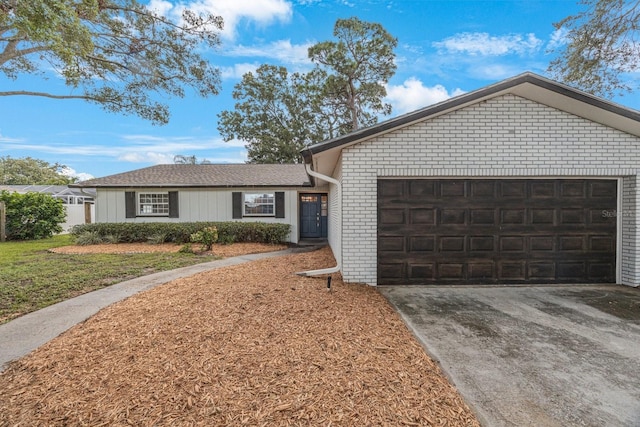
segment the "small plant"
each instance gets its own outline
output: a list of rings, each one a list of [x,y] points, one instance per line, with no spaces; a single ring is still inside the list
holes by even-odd
[[[214,226],[210,226],[212,227],[207,227],[195,233],[191,234],[191,241],[195,243],[200,243],[202,246],[201,250],[206,251],[210,251],[213,245],[218,239],[218,229]]]
[[[88,232],[84,232],[75,236],[75,243],[80,246],[100,244],[103,243],[103,237],[99,233],[90,231]]]
[[[186,243],[179,249],[178,253],[184,253],[193,254],[194,252],[191,243]]]
[[[120,241],[119,236],[111,234],[103,236],[102,238],[102,242],[104,243],[113,244],[118,244]]]
[[[167,234],[165,233],[155,233],[147,238],[148,242],[151,244],[161,244],[166,242],[167,240]]]

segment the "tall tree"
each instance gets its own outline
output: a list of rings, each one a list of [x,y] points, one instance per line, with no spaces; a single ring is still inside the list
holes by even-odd
[[[289,73],[286,68],[270,65],[262,65],[253,73],[247,73],[235,87],[233,96],[237,101],[233,110],[220,112],[218,128],[226,142],[236,138],[247,143],[249,163],[292,163],[301,161],[300,152],[305,146],[342,135],[363,126],[370,125],[376,122],[379,114],[390,114],[391,106],[382,102],[386,92],[384,85],[396,70],[393,51],[398,41],[389,35],[381,25],[363,22],[356,18],[336,21],[334,33],[338,40],[319,43],[309,49],[309,56],[317,66],[307,74]]]
[[[559,56],[550,63],[549,71],[560,80],[574,84],[592,93],[609,96],[639,88],[637,79],[633,80],[629,73],[637,72],[640,67],[640,45],[638,39],[640,35],[640,0],[581,0],[586,9],[553,25],[558,29],[566,29],[568,43],[559,50]]]
[[[206,97],[218,93],[220,82],[219,72],[200,55],[200,46],[214,47],[219,44],[218,32],[222,29],[222,18],[211,15],[202,15],[186,9],[178,23],[158,14],[136,0],[0,0],[0,71],[9,78],[15,80],[22,74],[39,74],[46,78],[46,70],[53,69],[71,90],[58,92],[50,91],[40,92],[22,89],[0,91],[0,96],[30,95],[61,99],[81,99],[98,104],[108,111],[137,115],[156,124],[168,123],[170,110],[157,98],[169,96],[184,97],[186,88],[192,88],[198,95]]]
[[[307,144],[321,140],[314,135],[313,118],[308,100],[310,88],[306,84],[305,77],[297,73],[290,75],[285,67],[269,65],[261,65],[255,72],[246,73],[233,91],[233,97],[237,102],[233,111],[222,111],[219,115],[218,129],[225,140],[238,139],[247,142],[248,158],[250,163],[297,163],[301,161],[300,152]]]
[[[391,113],[391,105],[383,102],[386,92],[385,85],[394,74],[396,69],[394,49],[397,45],[397,39],[391,36],[380,24],[361,21],[356,16],[348,19],[338,19],[335,24],[333,33],[337,40],[321,42],[309,48],[309,58],[320,68],[328,73],[324,89],[324,98],[336,103],[336,107],[345,109],[349,112],[352,131],[375,123],[379,114],[387,115]]]
[[[58,163],[50,164],[45,161],[29,157],[21,158],[14,158],[8,156],[4,157],[0,157],[0,184],[9,185],[65,185],[75,182],[75,179],[63,175],[62,170],[66,167]]]

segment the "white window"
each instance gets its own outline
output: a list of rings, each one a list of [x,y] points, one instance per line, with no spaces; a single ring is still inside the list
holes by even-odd
[[[150,215],[169,216],[169,197],[168,193],[138,193],[138,215]]]
[[[274,193],[244,193],[243,214],[245,216],[275,216],[275,198]]]

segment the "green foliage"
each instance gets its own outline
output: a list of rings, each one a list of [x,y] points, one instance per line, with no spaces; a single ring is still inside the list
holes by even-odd
[[[186,243],[180,248],[178,252],[181,253],[186,253],[193,254],[194,252],[191,243]]]
[[[202,246],[201,250],[208,251],[212,249],[213,244],[217,242],[218,238],[218,232],[215,226],[207,227],[202,229],[191,235],[191,242],[200,243]]]
[[[394,48],[398,41],[388,34],[380,24],[363,22],[356,18],[338,20],[335,25],[334,34],[338,40],[319,43],[309,48],[309,57],[317,66],[307,74],[290,73],[283,67],[263,65],[253,73],[246,73],[234,89],[233,96],[237,101],[233,109],[219,113],[218,129],[225,140],[239,139],[247,143],[249,163],[297,163],[301,161],[300,151],[308,145],[339,136],[363,126],[374,124],[379,114],[391,114],[391,106],[383,102],[386,92],[385,85],[396,71]]]
[[[218,115],[219,119],[218,129],[225,140],[239,139],[247,143],[248,156],[250,163],[301,163],[300,151],[309,144],[321,141],[324,135],[314,133],[309,125],[314,119],[308,100],[314,96],[308,89],[303,76],[297,73],[290,75],[284,66],[262,65],[254,72],[246,73],[234,89],[233,97],[237,102],[233,111],[223,111]]]
[[[158,100],[171,96],[184,97],[186,86],[202,97],[217,94],[220,83],[220,73],[201,57],[201,50],[219,46],[218,31],[222,29],[222,18],[207,14],[198,14],[188,9],[183,10],[181,18],[176,22],[158,14],[137,0],[3,0],[0,4],[0,72],[13,81],[21,74],[39,74],[46,78],[46,71],[51,68],[65,80],[68,90],[57,93],[10,90],[0,91],[0,96],[19,95],[31,95],[62,99],[81,99],[96,103],[108,111],[135,114],[156,124],[165,124],[169,118],[168,106]]]
[[[62,201],[47,194],[31,192],[23,194],[5,191],[0,191],[0,201],[5,202],[6,210],[6,236],[8,240],[28,240],[41,239],[50,237],[55,233],[59,233],[63,231],[60,224],[64,222],[66,217],[66,213]]]
[[[617,0],[581,0],[586,9],[574,16],[570,16],[553,25],[560,31],[565,31],[567,43],[558,49],[559,56],[550,63],[549,70],[555,78],[576,85],[585,90],[600,95],[611,96],[617,93],[629,92],[639,87],[636,73],[640,67],[640,56],[638,52],[638,39],[640,35],[640,0],[631,1]]]
[[[75,182],[75,179],[62,175],[61,171],[66,167],[58,163],[50,164],[45,161],[29,157],[21,158],[13,158],[7,156],[5,157],[0,157],[0,184],[11,185],[65,185]]]
[[[190,242],[192,235],[208,227],[216,227],[218,234],[218,240],[222,242],[246,242],[269,243],[283,243],[287,241],[291,229],[290,224],[255,222],[220,222],[144,223],[97,223],[76,225],[71,230],[71,234],[76,237],[88,232],[95,233],[102,238],[109,235],[118,236],[120,243],[137,242],[147,242],[150,237],[161,234],[166,236],[164,241],[184,244]]]
[[[327,73],[323,98],[331,99],[340,107],[338,111],[348,110],[352,130],[377,123],[377,114],[387,115],[391,113],[391,105],[383,102],[386,92],[385,85],[394,74],[396,69],[394,49],[397,45],[397,39],[391,36],[380,24],[361,21],[356,16],[348,19],[338,19],[335,24],[333,33],[337,40],[321,42],[309,48],[309,57],[319,68]]]
[[[81,246],[92,245],[104,243],[108,236],[100,236],[97,232],[93,231],[85,231],[75,236],[75,243]]]

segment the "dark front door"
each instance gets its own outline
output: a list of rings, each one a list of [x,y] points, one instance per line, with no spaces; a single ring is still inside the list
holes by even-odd
[[[327,236],[327,206],[327,198],[326,194],[300,194],[300,238],[321,238]]]
[[[378,181],[378,284],[447,284],[590,283],[610,283],[615,281],[617,184],[615,180],[589,179],[479,179],[405,180],[400,179]]]

